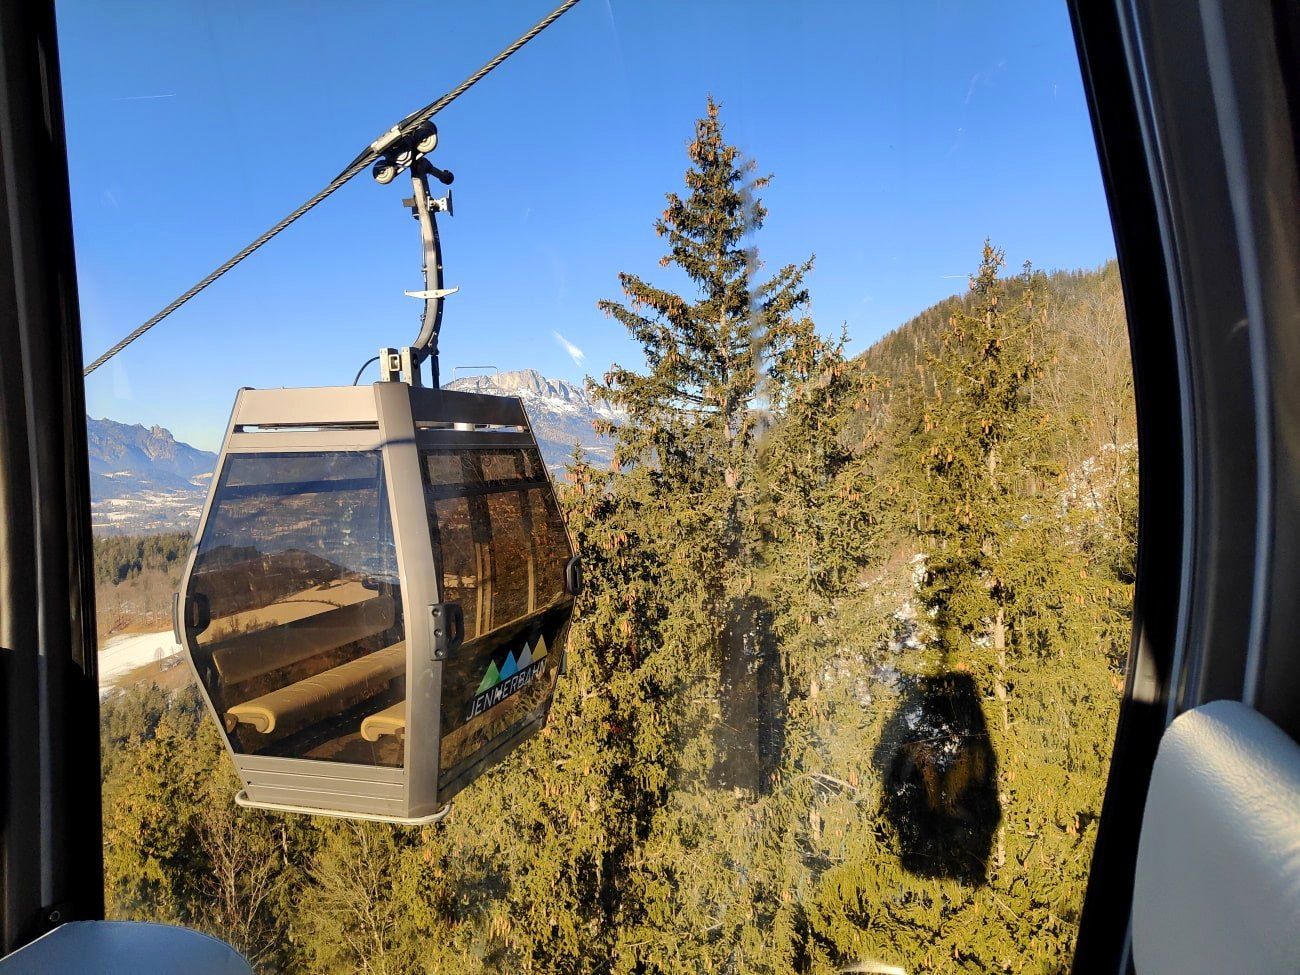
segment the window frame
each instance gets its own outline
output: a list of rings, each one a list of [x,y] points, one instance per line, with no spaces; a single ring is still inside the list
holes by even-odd
[[[385,562],[391,557],[392,581],[397,589],[391,619],[381,633],[398,628],[401,638],[339,662],[342,667],[394,646],[406,646],[406,616],[403,610],[401,568],[398,560],[396,527],[382,449],[369,450],[311,449],[268,451],[231,451],[223,455],[214,478],[215,487],[205,509],[184,578],[186,598],[203,593],[204,556],[215,550],[211,546],[222,526],[215,523],[229,510],[227,504],[251,498],[310,495],[327,499],[333,491],[354,491],[367,507],[374,502],[376,559]],[[191,640],[195,677],[204,689],[215,713],[225,712],[218,721],[231,751],[244,755],[391,768],[404,768],[406,759],[405,739],[397,741],[399,758],[396,762],[341,759],[291,751],[294,740],[311,739],[311,731],[328,722],[328,718],[317,719],[290,733],[278,735],[254,748],[245,748],[243,738],[260,730],[244,731],[240,720],[230,717],[238,709],[244,710],[277,692],[289,690],[294,684],[271,685],[266,691],[232,701],[226,696],[227,687],[247,684],[251,678],[229,682],[224,680],[214,656],[232,636],[216,641],[203,638],[219,620],[212,615],[203,630],[184,634]],[[373,466],[373,474],[302,481],[273,481],[268,477],[245,484],[230,485],[232,473],[251,461],[298,461],[309,473],[315,465],[339,464],[345,459],[359,459],[365,466]],[[388,700],[389,691],[366,697],[381,700],[365,714],[364,700],[344,709],[364,719],[383,711],[397,702]],[[325,650],[264,671],[262,678],[304,664],[323,654]],[[222,616],[227,619],[255,609],[266,609],[279,603],[279,598]],[[372,750],[376,755],[391,750],[395,742],[381,741]],[[336,652],[349,644],[374,640],[378,632],[335,646]],[[324,675],[330,667],[295,678],[298,682]],[[405,703],[406,663],[404,650],[400,675]],[[263,510],[257,513],[274,519],[279,512]],[[263,559],[275,553],[258,552]],[[384,548],[391,547],[391,556],[385,554]],[[306,551],[291,547],[283,551]],[[277,629],[273,626],[252,633]],[[181,636],[179,619],[176,636]]]

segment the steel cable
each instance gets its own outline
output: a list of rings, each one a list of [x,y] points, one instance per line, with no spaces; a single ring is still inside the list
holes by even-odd
[[[83,371],[83,377],[89,375],[248,257],[339,189],[371,164],[381,154],[371,145],[325,187],[206,276],[91,362]],[[449,105],[539,34],[581,0],[566,0],[559,6],[491,60],[442,97],[407,117],[395,127],[403,133],[426,121]]]

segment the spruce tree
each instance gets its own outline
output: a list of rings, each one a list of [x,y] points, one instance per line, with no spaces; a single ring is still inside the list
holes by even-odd
[[[614,435],[616,473],[584,496],[588,538],[617,538],[620,560],[640,570],[621,581],[629,590],[591,591],[597,605],[613,609],[610,656],[626,697],[613,706],[634,744],[641,794],[624,798],[644,824],[622,884],[623,928],[618,971],[676,971],[729,967],[745,971],[766,952],[771,930],[793,931],[796,905],[787,895],[792,841],[787,810],[757,797],[772,788],[783,754],[786,691],[773,611],[761,567],[772,496],[760,471],[760,441],[790,402],[814,403],[812,376],[838,354],[817,337],[812,320],[801,314],[810,259],[764,278],[752,239],[766,212],[755,193],[769,183],[725,140],[718,106],[711,98],[687,148],[686,193],[670,193],[655,230],[669,245],[660,264],[681,272],[691,291],[681,295],[629,273],[619,276],[626,301],[600,303],[641,345],[646,365],[640,370],[614,365],[594,391],[627,415]]]
[[[1031,563],[1051,553],[1034,552],[1027,544],[1050,516],[1050,498],[1040,485],[1049,471],[1044,461],[1048,419],[1032,401],[1031,388],[1042,371],[1042,319],[1035,311],[1032,273],[1027,265],[1018,301],[1006,302],[1006,287],[998,275],[1004,263],[1003,253],[986,240],[979,269],[972,278],[969,301],[950,316],[938,352],[926,356],[923,398],[913,432],[914,469],[912,502],[916,531],[925,547],[926,572],[921,595],[934,620],[943,650],[991,675],[995,696],[1003,705],[1002,723],[1006,725],[1006,678],[1008,633],[1021,623],[1024,601],[1032,595],[1024,573]],[[984,643],[992,659],[984,663]]]
[[[599,307],[622,324],[643,348],[647,372],[613,365],[598,392],[629,415],[617,432],[617,453],[620,463],[653,461],[668,478],[680,478],[725,490],[726,529],[735,535],[736,500],[746,485],[758,415],[754,408],[764,375],[775,378],[783,374],[783,360],[810,331],[810,323],[792,314],[809,300],[803,280],[813,262],[786,266],[765,282],[754,281],[759,268],[756,250],[745,244],[762,226],[767,211],[753,193],[769,184],[771,176],[753,177],[755,166],[724,140],[718,104],[710,98],[687,151],[692,166],[686,173],[687,196],[667,193],[667,205],[654,230],[669,243],[660,266],[680,268],[697,291],[693,300],[652,285],[634,273],[618,276],[627,302],[601,301]]]
[[[790,373],[789,360],[802,353],[814,330],[811,321],[798,313],[809,297],[803,281],[813,262],[786,265],[764,281],[752,240],[767,212],[755,193],[769,184],[770,176],[754,177],[755,166],[725,141],[717,103],[710,97],[687,150],[686,194],[671,193],[654,230],[668,245],[660,264],[681,271],[695,293],[686,297],[625,272],[619,279],[626,301],[599,304],[642,345],[645,371],[613,365],[596,391],[626,413],[626,422],[614,432],[616,465],[638,467],[639,477],[628,482],[655,511],[680,589],[674,594],[695,620],[698,636],[687,641],[682,661],[688,673],[719,672],[722,709],[744,712],[724,715],[726,727],[762,728],[763,716],[754,712],[752,696],[735,685],[753,670],[765,613],[753,595],[756,526],[755,439],[767,414],[759,407],[781,397]],[[741,743],[722,741],[721,775],[757,788],[750,765],[738,769],[732,756]]]
[[[866,409],[872,382],[859,365],[845,358],[846,335],[833,343],[809,333],[782,363],[782,381],[771,407],[775,418],[760,442],[758,468],[761,484],[759,507],[761,579],[767,600],[775,607],[790,695],[801,697],[807,692],[814,670],[825,662],[830,617],[841,611],[844,597],[869,559],[878,557],[883,492],[851,448],[846,429],[858,411]]]

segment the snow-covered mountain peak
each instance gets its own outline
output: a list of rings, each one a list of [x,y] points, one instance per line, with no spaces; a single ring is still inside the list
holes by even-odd
[[[460,377],[444,387],[455,390],[517,396],[528,406],[565,414],[588,414],[618,422],[622,415],[608,403],[590,396],[583,387],[564,380],[547,378],[533,368],[500,372],[495,374]]]

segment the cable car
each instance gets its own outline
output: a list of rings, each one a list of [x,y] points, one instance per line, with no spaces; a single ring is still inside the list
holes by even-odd
[[[450,798],[543,726],[564,660],[565,640],[580,579],[574,550],[526,413],[519,399],[438,389],[436,347],[444,289],[434,213],[450,211],[450,201],[429,198],[426,176],[452,179],[398,145],[392,155],[411,167],[416,213],[425,250],[424,318],[415,346],[380,351],[382,379],[371,386],[239,391],[174,609],[174,628],[241,778],[240,805],[418,824],[440,819]],[[420,364],[433,363],[433,388],[420,385]],[[380,160],[375,179],[389,183],[394,162]]]

